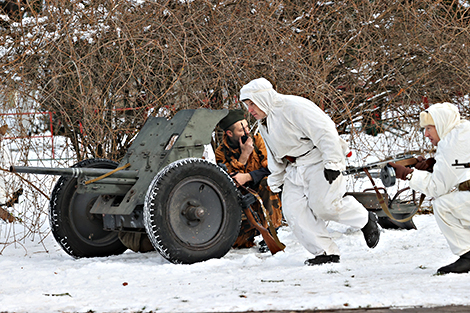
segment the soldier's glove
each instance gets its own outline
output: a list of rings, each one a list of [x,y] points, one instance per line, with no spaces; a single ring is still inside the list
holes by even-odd
[[[326,169],[325,167],[324,171],[324,175],[326,179],[329,183],[330,184],[332,184],[335,179],[340,175],[340,171],[336,170]]]
[[[407,167],[391,162],[390,162],[387,164],[391,166],[395,169],[396,177],[402,180],[407,180],[407,178],[406,176],[412,172],[413,172],[413,169]]]
[[[415,166],[416,169],[421,170],[425,170],[429,172],[433,172],[433,167],[436,162],[437,161],[433,158],[429,158],[427,159],[423,158],[425,157],[419,156],[416,158],[418,161],[418,162]]]

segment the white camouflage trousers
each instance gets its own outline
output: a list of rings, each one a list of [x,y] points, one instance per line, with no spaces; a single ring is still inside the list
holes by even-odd
[[[342,174],[330,185],[324,177],[324,169],[322,163],[305,165],[300,165],[296,163],[287,166],[282,195],[282,208],[284,216],[298,241],[312,254],[317,255],[324,253],[339,255],[339,249],[328,232],[326,222],[333,221],[350,226],[360,228],[364,227],[368,221],[368,211],[352,196],[343,197],[346,190],[346,179]]]
[[[435,199],[433,202],[433,207],[435,218],[440,229],[447,241],[453,253],[460,256],[470,251],[470,191],[455,191]]]

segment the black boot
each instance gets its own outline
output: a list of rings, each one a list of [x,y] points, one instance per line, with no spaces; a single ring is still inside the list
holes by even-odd
[[[369,219],[367,223],[361,230],[363,233],[368,247],[371,248],[375,248],[377,245],[379,241],[380,237],[380,233],[379,228],[377,222],[377,217],[374,213],[369,211]]]
[[[470,252],[468,252],[463,255],[459,257],[459,259],[455,262],[446,266],[442,267],[438,269],[437,274],[444,275],[442,274],[455,273],[466,273],[470,272]]]
[[[315,265],[319,265],[329,263],[339,263],[340,258],[339,255],[329,255],[323,254],[325,255],[321,255],[314,257],[316,258],[308,259],[303,263],[306,265],[310,266]]]
[[[260,253],[265,253],[269,251],[270,251],[265,241],[263,239],[262,241],[258,243],[259,247],[258,249]]]

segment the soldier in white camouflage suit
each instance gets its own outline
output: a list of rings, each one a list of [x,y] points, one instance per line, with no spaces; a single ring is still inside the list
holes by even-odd
[[[249,112],[258,120],[259,130],[265,142],[268,154],[268,167],[271,173],[268,177],[268,184],[273,192],[280,192],[282,187],[282,199],[284,216],[297,239],[315,257],[306,261],[307,266],[340,261],[340,251],[327,230],[326,222],[330,220],[362,229],[367,245],[372,248],[377,245],[380,235],[375,214],[368,212],[353,196],[343,197],[346,190],[346,178],[339,173],[346,168],[345,159],[347,151],[347,144],[338,134],[334,123],[322,110],[309,100],[301,97],[276,93],[270,81],[259,77],[241,88],[240,97],[247,107]]]
[[[437,274],[458,273],[465,273],[470,272],[470,168],[452,166],[456,159],[461,163],[470,163],[470,122],[462,119],[456,106],[450,103],[440,103],[431,106],[425,111],[420,113],[420,126],[425,128],[425,135],[437,149],[434,158],[422,159],[413,169],[390,163],[395,168],[397,178],[409,181],[409,185],[412,189],[417,190],[432,198],[432,204],[435,218],[453,253],[460,257],[453,263],[438,269]]]

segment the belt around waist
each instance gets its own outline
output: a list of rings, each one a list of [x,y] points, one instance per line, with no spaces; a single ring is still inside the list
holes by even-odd
[[[291,163],[295,163],[296,159],[304,156],[308,154],[308,153],[316,148],[316,147],[315,145],[312,149],[306,152],[301,155],[296,157],[290,156],[287,155],[283,157],[285,159]]]

